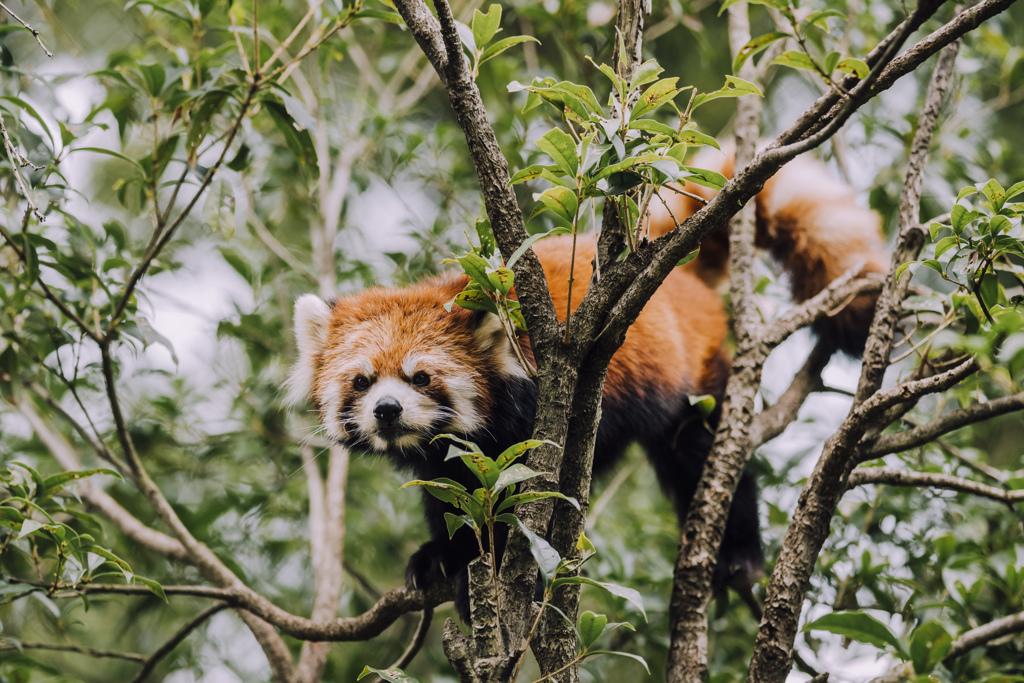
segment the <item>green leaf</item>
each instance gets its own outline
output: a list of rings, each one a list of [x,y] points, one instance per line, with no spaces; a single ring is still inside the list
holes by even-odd
[[[642,665],[650,676],[650,670],[644,658],[638,655],[620,651],[606,651],[600,650],[589,652],[589,656],[608,655],[618,656],[633,659]]]
[[[17,537],[18,541],[30,535],[36,531],[47,528],[46,524],[37,520],[31,519],[25,519],[21,525],[21,531]]]
[[[790,50],[776,57],[770,64],[785,66],[793,68],[813,71],[817,71],[814,62],[808,54],[797,50]]]
[[[963,199],[969,196],[973,195],[977,193],[977,188],[974,186],[967,186],[961,190],[958,194],[956,201],[958,203]]]
[[[603,633],[608,621],[607,616],[595,614],[589,610],[580,615],[578,625],[578,631],[582,644],[584,650],[588,649]]]
[[[504,38],[489,46],[482,54],[479,61],[481,64],[495,57],[513,46],[526,42],[534,42],[540,44],[540,41],[531,36],[519,35]]]
[[[698,94],[694,99],[692,109],[694,110],[705,102],[724,97],[738,97],[751,94],[761,97],[763,96],[762,92],[753,84],[749,82],[731,75],[726,75],[726,85],[720,90],[709,93]]]
[[[950,249],[956,247],[958,243],[957,238],[952,236],[941,239],[935,244],[935,257],[937,258]]]
[[[734,60],[732,67],[733,73],[738,72],[743,64],[749,59],[779,40],[790,37],[790,34],[783,32],[772,32],[757,37],[751,40],[742,47],[738,52]]]
[[[630,114],[630,122],[655,110],[671,100],[684,89],[676,88],[678,78],[674,77],[657,81],[643,92]]]
[[[127,562],[102,547],[94,546],[89,548],[88,552],[95,554],[116,565],[122,572],[127,583],[131,582],[135,576]]]
[[[786,0],[725,0],[720,7],[718,15],[719,17],[729,7],[740,2],[748,2],[751,4],[759,4],[775,8],[776,9],[786,9],[788,6]]]
[[[860,642],[866,643],[882,649],[887,645],[893,648],[900,657],[905,660],[909,659],[901,642],[888,627],[869,614],[858,611],[847,611],[831,613],[805,625],[801,631],[823,630]]]
[[[1024,193],[1024,181],[1016,183],[1006,190],[1005,195],[1005,200],[1011,199],[1019,194]]]
[[[177,365],[179,361],[170,340],[161,334],[143,317],[137,317],[129,323],[122,325],[121,329],[124,333],[136,338],[143,342],[144,348],[154,343],[164,347],[168,350],[174,363]]]
[[[628,127],[631,130],[639,130],[655,134],[666,135],[672,137],[676,136],[676,129],[652,119],[640,119],[630,123]]]
[[[835,66],[836,69],[843,73],[856,76],[858,78],[862,79],[868,76],[870,72],[870,68],[865,62],[859,59],[849,58],[839,61]]]
[[[510,270],[506,268],[502,268],[488,273],[488,277],[493,287],[502,295],[507,295],[513,286],[514,282],[514,273]]]
[[[530,236],[519,246],[509,259],[506,266],[511,269],[525,251],[531,247],[536,241],[545,237],[561,234],[571,234],[571,230],[563,227],[557,227],[545,233],[537,233]]]
[[[396,668],[381,670],[373,668],[365,665],[364,668],[357,678],[359,680],[368,675],[375,674],[389,683],[419,683],[418,680],[406,674],[401,669]]]
[[[401,26],[406,26],[400,14],[383,10],[375,9],[363,9],[351,15],[353,20],[364,19],[374,19],[386,21]]]
[[[919,625],[910,635],[909,650],[915,673],[920,674],[928,674],[945,658],[952,646],[953,639],[939,621],[930,621]]]
[[[470,277],[475,282],[487,291],[494,291],[488,276],[489,264],[481,256],[471,253],[467,253],[460,257],[457,257],[456,260]]]
[[[729,180],[723,175],[714,171],[687,166],[683,168],[692,175],[686,177],[686,181],[691,182],[714,189],[720,190]]]
[[[692,261],[698,256],[700,251],[700,247],[698,245],[694,250],[690,252],[679,261],[677,262],[676,266],[683,266]]]
[[[139,64],[138,69],[148,93],[154,97],[158,96],[163,89],[166,79],[166,72],[163,66],[158,63],[153,64]]]
[[[516,517],[511,517],[529,542],[531,553],[538,564],[545,588],[550,585],[561,562],[561,558],[557,551],[544,539],[530,530]]]
[[[315,177],[319,176],[316,150],[311,136],[308,130],[298,128],[295,121],[288,112],[284,104],[273,100],[264,100],[263,104],[278,129],[282,134],[288,147],[296,157],[300,164],[305,168]]]
[[[540,149],[553,159],[560,170],[572,177],[576,176],[579,165],[579,160],[576,153],[576,145],[572,137],[563,131],[556,128],[547,132],[536,144]]]
[[[548,491],[548,492],[539,491],[516,494],[508,497],[496,508],[496,512],[501,512],[520,504],[534,502],[538,500],[553,498],[561,499],[573,505],[576,509],[580,509],[578,501],[574,498],[565,495],[559,492]]]
[[[832,51],[828,54],[825,61],[825,73],[830,76],[834,71],[841,56],[839,52]]]
[[[951,209],[951,227],[955,235],[960,236],[967,225],[973,221],[984,216],[980,212],[974,211],[970,211],[964,206],[957,204]]]
[[[100,474],[111,476],[123,481],[121,474],[111,469],[103,468],[77,471],[70,471],[47,477],[44,481],[40,495],[51,495],[63,486],[69,482]]]
[[[478,451],[467,451],[455,445],[451,445],[445,459],[446,461],[459,457],[463,462],[474,474],[485,488],[491,488],[497,480],[500,472],[493,460]]]
[[[558,186],[547,189],[540,195],[539,200],[544,207],[552,212],[567,223],[567,227],[573,227],[576,217],[576,213],[578,209],[578,200],[575,192],[564,187]]]
[[[1006,192],[995,179],[991,179],[979,190],[989,201],[997,212],[1001,209],[1007,198]]]
[[[446,310],[450,312],[452,304],[468,310],[483,311],[498,314],[498,309],[496,304],[488,295],[481,291],[465,290],[457,295],[453,301],[445,305]]]
[[[476,45],[478,49],[482,49],[488,45],[500,28],[500,24],[502,13],[500,5],[493,3],[485,14],[475,9],[471,25],[473,34]]]
[[[186,141],[186,148],[190,161],[194,161],[198,146],[204,140],[211,128],[213,116],[219,112],[230,93],[226,90],[218,89],[209,92],[203,96],[197,108],[193,105]]]
[[[544,474],[533,470],[522,464],[514,464],[502,471],[494,485],[494,495],[498,494],[508,487]]]
[[[453,538],[455,532],[469,521],[472,522],[472,518],[465,516],[458,516],[445,511],[444,516],[449,537],[449,539]]]
[[[696,146],[710,146],[720,150],[719,144],[715,138],[695,130],[683,130],[678,137],[679,141],[687,145]]]
[[[73,149],[74,152],[85,151],[114,157],[130,164],[145,175],[145,171],[141,165],[136,161],[120,153],[107,149],[92,147],[81,147]]]
[[[497,466],[501,469],[505,469],[514,461],[530,450],[537,448],[545,444],[560,448],[558,444],[548,440],[527,440],[512,445],[500,454],[496,461]]]
[[[805,17],[800,24],[798,30],[801,35],[805,34],[808,28],[812,26],[818,26],[827,33],[829,32],[826,19],[831,18],[845,19],[846,15],[837,10],[823,10],[814,12]]]
[[[646,621],[647,619],[641,595],[637,590],[612,583],[601,582],[582,576],[574,576],[572,577],[564,577],[556,579],[552,584],[553,589],[565,584],[583,584],[590,585],[601,588],[615,596],[626,600],[640,611]]]
[[[656,60],[650,59],[639,66],[629,84],[628,89],[632,90],[655,80],[663,70]]]

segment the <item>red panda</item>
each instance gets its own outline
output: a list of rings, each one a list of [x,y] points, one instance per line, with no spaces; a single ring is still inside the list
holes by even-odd
[[[535,386],[519,364],[495,316],[454,307],[447,313],[444,307],[468,284],[467,275],[448,273],[403,288],[376,288],[328,302],[309,294],[298,299],[294,321],[300,356],[290,378],[290,396],[295,402],[310,398],[329,437],[354,449],[386,455],[420,479],[449,478],[476,489],[476,479],[458,459],[444,461],[448,443],[429,443],[435,434],[452,433],[478,444],[490,457],[531,436],[537,398]],[[721,299],[713,288],[724,276],[726,243],[720,230],[705,241],[697,260],[672,272],[645,307],[609,364],[595,449],[595,471],[608,468],[631,443],[639,443],[647,452],[662,486],[673,499],[682,518],[693,495],[714,436],[687,396],[706,394],[721,398],[730,367],[726,350],[727,322]],[[867,273],[885,271],[878,216],[855,205],[851,190],[827,177],[819,163],[799,159],[779,172],[757,198],[758,244],[767,248],[791,274],[794,298],[805,300],[858,262]],[[406,585],[423,588],[445,577],[456,577],[456,605],[464,621],[469,613],[465,567],[479,552],[471,532],[463,528],[450,541],[444,518],[450,506],[424,494],[425,515],[431,538],[408,561]],[[755,484],[749,472],[744,475],[733,503],[715,575],[716,584],[757,579],[763,568]],[[535,244],[559,318],[564,319],[572,244],[570,236],[546,238]],[[861,348],[874,301],[863,296],[820,331],[835,336],[839,347],[852,352]],[[674,193],[665,198],[670,210],[654,206],[649,225],[650,235],[659,237],[700,207],[696,201]],[[590,279],[594,240],[577,240],[572,302],[581,302]],[[685,188],[705,195],[704,188]]]

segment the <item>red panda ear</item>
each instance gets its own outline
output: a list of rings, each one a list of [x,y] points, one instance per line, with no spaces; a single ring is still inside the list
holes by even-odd
[[[288,381],[288,402],[294,404],[300,403],[309,398],[312,392],[316,369],[315,357],[322,352],[326,345],[331,313],[331,306],[316,295],[308,294],[300,297],[296,302],[294,320],[294,327],[298,350],[298,357]]]
[[[480,317],[474,334],[477,347],[480,351],[496,360],[499,372],[503,375],[527,377],[514,352],[513,348],[497,315],[490,313],[483,313]]]

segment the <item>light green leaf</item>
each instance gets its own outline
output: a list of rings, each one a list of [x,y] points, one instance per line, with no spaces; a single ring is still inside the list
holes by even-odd
[[[692,109],[694,110],[702,104],[712,100],[724,97],[738,97],[750,94],[756,95],[760,97],[764,95],[754,84],[731,75],[726,75],[726,85],[720,90],[709,93],[698,94],[694,99]]]
[[[641,595],[637,590],[612,583],[603,582],[599,582],[589,578],[581,576],[574,576],[572,577],[564,577],[556,579],[552,584],[552,588],[556,588],[561,585],[568,584],[583,584],[595,586],[603,589],[615,596],[625,599],[640,611],[646,621],[647,619]]]
[[[540,44],[540,41],[531,36],[521,35],[504,38],[489,46],[481,55],[480,60],[481,64],[495,57],[513,46],[526,42],[534,42]]]
[[[544,474],[533,470],[521,464],[514,464],[501,472],[494,486],[494,495],[498,494],[508,487]]]
[[[630,122],[646,114],[652,112],[674,98],[683,89],[675,87],[679,78],[674,77],[657,81],[643,92],[630,114]]]
[[[643,666],[650,676],[650,670],[644,658],[638,655],[620,651],[606,651],[600,650],[598,651],[593,651],[588,653],[589,656],[610,655],[629,658],[635,660]]]
[[[772,44],[780,40],[790,37],[790,34],[783,32],[771,32],[754,38],[744,45],[738,52],[732,66],[733,73],[738,72],[743,64],[750,58],[764,50]]]
[[[827,21],[828,18],[834,18],[845,19],[846,15],[836,10],[823,10],[814,12],[805,17],[801,22],[798,30],[801,35],[805,34],[808,28],[812,26],[817,26],[827,33],[829,32]]]
[[[543,206],[565,221],[569,227],[573,226],[576,218],[576,213],[578,209],[578,200],[574,192],[564,187],[556,186],[544,191],[540,196],[539,200]]]
[[[843,73],[856,76],[858,78],[862,79],[868,76],[870,72],[870,68],[863,60],[852,58],[848,58],[839,61],[835,66],[836,69]]]
[[[501,469],[505,469],[514,461],[530,450],[534,449],[546,444],[559,448],[559,445],[549,440],[527,440],[512,445],[500,454],[496,461],[497,466]]]
[[[586,611],[580,615],[577,629],[582,643],[583,649],[588,649],[603,633],[608,620],[606,615],[599,615],[590,611]]]
[[[991,179],[979,190],[990,202],[998,213],[1007,199],[1006,192],[995,179]]]
[[[571,230],[561,227],[556,227],[550,231],[543,233],[537,233],[530,236],[519,246],[509,259],[506,266],[511,269],[525,251],[531,247],[534,242],[545,237],[561,234],[571,234]]]
[[[419,683],[418,680],[406,674],[399,668],[386,669],[382,670],[373,668],[365,665],[364,668],[357,678],[358,681],[370,674],[375,674],[388,683]]]
[[[473,18],[471,23],[473,36],[478,49],[482,49],[488,45],[500,28],[500,24],[502,13],[502,9],[500,5],[496,4],[491,4],[486,14],[482,13],[478,10],[474,10]]]
[[[556,165],[565,173],[572,177],[576,176],[579,165],[579,160],[576,153],[576,145],[572,137],[563,131],[556,128],[547,132],[535,145],[555,161]]]
[[[771,63],[777,65],[785,66],[793,68],[813,71],[817,71],[814,62],[808,54],[797,50],[790,50],[776,57]]]
[[[690,252],[679,261],[677,262],[676,266],[683,266],[692,261],[698,256],[700,251],[700,247],[698,245],[694,250]]]

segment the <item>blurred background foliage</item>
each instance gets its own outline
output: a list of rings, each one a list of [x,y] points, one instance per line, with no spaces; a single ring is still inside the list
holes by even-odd
[[[313,415],[284,408],[282,386],[294,351],[290,328],[291,302],[302,292],[354,291],[374,284],[407,283],[434,271],[484,212],[469,156],[443,91],[407,30],[372,15],[353,21],[259,96],[254,116],[245,118],[221,169],[128,303],[118,349],[118,385],[139,454],[188,526],[254,588],[293,613],[307,614],[313,595],[300,441],[321,452]],[[26,401],[55,436],[70,443],[85,467],[108,466],[39,395],[48,395],[74,419],[90,418],[109,445],[115,445],[95,348],[53,305],[24,286],[34,268],[88,322],[106,320],[153,231],[154,195],[166,211],[168,189],[181,174],[187,179],[176,207],[190,201],[246,97],[238,40],[252,56],[252,4],[206,0],[40,0],[16,9],[41,32],[52,59],[8,16],[0,27],[0,111],[15,146],[35,165],[19,168],[46,222],[29,218],[8,157],[0,158],[4,226],[15,242],[0,247],[0,467],[9,474],[0,491],[28,484],[27,464],[45,476],[64,471],[21,408]],[[1019,509],[964,495],[870,487],[847,493],[822,558],[804,614],[813,618],[835,609],[868,609],[899,634],[934,618],[951,634],[1024,608],[1024,540]],[[39,591],[22,600],[6,576],[36,577],[37,566],[54,572],[55,541],[42,530],[18,539],[1,525],[0,682],[130,680],[138,664],[67,653],[11,649],[19,640],[150,653],[204,605],[200,599],[102,596],[58,601]],[[956,85],[934,143],[923,203],[923,218],[948,211],[961,186],[996,177],[1006,188],[1024,176],[1024,9],[1018,6],[969,35],[959,59]],[[597,482],[589,535],[599,550],[589,575],[640,589],[645,596],[649,622],[614,598],[586,593],[583,606],[635,624],[639,632],[617,631],[613,648],[643,654],[661,681],[668,642],[667,606],[678,534],[675,518],[641,455],[634,452],[618,474]],[[545,161],[532,143],[551,123],[542,107],[521,115],[524,95],[507,93],[506,84],[545,75],[587,84],[603,99],[607,81],[586,61],[611,62],[615,5],[607,0],[514,0],[503,3],[502,35],[533,34],[542,42],[518,46],[482,66],[478,84],[512,169]],[[417,493],[397,490],[406,478],[378,458],[353,457],[349,474],[342,615],[358,614],[402,580],[405,560],[425,537]],[[892,226],[906,157],[928,74],[925,68],[868,105],[821,153]],[[818,449],[845,412],[857,364],[838,357],[825,374],[834,392],[816,395],[797,423],[757,456],[769,563]],[[724,20],[715,1],[655,1],[644,47],[672,75],[704,92],[718,89],[730,67]],[[1005,482],[1023,476],[1021,419],[1013,415],[960,432],[887,462]],[[261,651],[234,614],[224,611],[180,646],[159,667],[153,679],[216,681],[269,679]],[[61,522],[127,561],[133,574],[167,584],[200,583],[198,574],[128,542],[110,524],[80,516],[71,484],[46,502]],[[860,57],[901,17],[900,4],[878,0],[814,0],[806,9],[836,9],[842,14],[819,39]],[[732,593],[713,605],[711,669],[715,683],[742,679],[758,621]],[[876,649],[816,631],[797,640],[802,659],[839,680],[866,680],[894,662]],[[417,620],[411,614],[372,642],[333,644],[324,680],[352,681],[364,665],[388,666],[404,648]],[[986,351],[996,371],[918,409],[920,421],[958,402],[1020,391],[1024,349],[1018,342]],[[809,73],[776,68],[767,72],[764,137],[782,131],[823,89]],[[1024,680],[1024,650],[1017,636],[935,672],[939,680]],[[303,2],[260,3],[261,57],[266,60],[310,8]],[[770,360],[764,400],[777,398],[812,342],[798,336]],[[407,670],[424,681],[454,681],[439,646],[443,608],[425,648]],[[98,474],[92,479],[141,520],[158,525],[150,506],[128,483]],[[644,677],[634,663],[601,657],[584,665],[586,681]],[[699,129],[727,138],[735,104],[724,98],[699,110]],[[771,263],[761,266],[766,315],[785,303]],[[326,0],[312,25],[327,25],[347,9],[339,0]],[[753,5],[754,35],[775,30],[771,13]],[[482,3],[470,0],[454,6],[463,21]],[[932,30],[954,12],[949,4],[923,30]],[[518,187],[523,208],[532,209],[529,185]],[[35,266],[19,258],[16,246],[34,253]],[[541,214],[529,229],[550,228]]]

